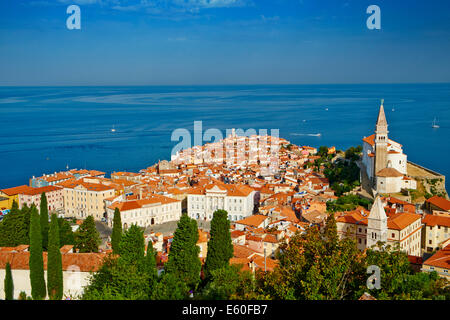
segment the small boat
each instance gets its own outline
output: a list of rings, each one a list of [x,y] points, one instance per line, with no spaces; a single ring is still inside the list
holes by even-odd
[[[438,128],[441,127],[437,124],[436,119],[435,117],[432,123],[432,128]]]
[[[394,106],[392,109],[393,113],[395,110]]]
[[[330,109],[326,108],[324,109],[327,111]]]
[[[111,132],[116,132],[116,129],[114,128],[114,124],[111,130]]]

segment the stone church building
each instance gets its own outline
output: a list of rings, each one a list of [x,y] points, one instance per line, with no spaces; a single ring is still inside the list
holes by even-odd
[[[404,189],[416,189],[417,185],[415,180],[407,176],[407,155],[403,153],[402,145],[388,138],[388,125],[385,114],[382,100],[379,111],[374,134],[363,138],[363,154],[362,161],[368,176],[376,193],[397,193]]]

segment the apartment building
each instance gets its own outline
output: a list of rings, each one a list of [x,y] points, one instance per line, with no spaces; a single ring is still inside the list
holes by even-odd
[[[131,201],[115,202],[106,208],[107,216],[107,223],[111,228],[113,225],[114,212],[117,207],[120,211],[121,215],[121,220],[123,229],[126,229],[134,224],[144,228],[149,226],[172,221],[177,221],[180,219],[182,211],[181,205],[181,201],[164,196],[155,194],[150,196],[149,198]]]
[[[422,221],[423,223],[423,232],[422,241],[423,249],[427,252],[431,252],[435,250],[439,249],[446,240],[450,239],[450,217],[434,215],[427,214]]]
[[[254,199],[255,191],[251,188],[245,185],[232,185],[226,184],[215,183],[200,187],[193,188],[188,191],[187,204],[188,215],[192,218],[197,219],[212,220],[214,211],[221,209],[228,211],[228,217],[230,221],[236,221],[252,215],[254,207]]]
[[[44,193],[46,194],[48,207],[49,212],[59,212],[64,210],[64,194],[63,187],[59,186],[45,186],[47,187],[34,188],[30,188],[24,191],[19,194],[19,208],[22,208],[25,204],[29,207],[34,204],[40,212],[41,194]]]
[[[101,220],[105,214],[105,205],[104,200],[115,195],[115,191],[114,187],[101,184],[89,183],[78,180],[63,184],[64,206],[64,213],[66,217],[74,217],[78,219],[84,219],[90,215],[92,215],[95,220]]]

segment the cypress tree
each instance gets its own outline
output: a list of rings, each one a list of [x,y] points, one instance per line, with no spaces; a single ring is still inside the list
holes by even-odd
[[[14,213],[19,212],[19,209],[18,204],[14,199],[12,205],[10,212],[10,213]]]
[[[42,241],[42,235],[40,227],[40,221],[38,212],[36,207],[33,206],[31,210],[30,233],[30,245],[29,249],[30,253],[29,257],[30,279],[32,291],[31,292],[33,299],[38,300],[46,298],[46,290],[44,274],[43,256]]]
[[[190,288],[195,289],[200,281],[201,263],[199,256],[200,248],[196,245],[199,237],[197,224],[196,220],[190,218],[185,214],[183,214],[178,223],[170,249],[168,262],[166,263],[164,268],[166,273],[171,273],[182,281],[184,281]]]
[[[60,247],[64,246],[65,245],[74,245],[74,235],[70,223],[63,218],[58,218],[59,235],[60,243]]]
[[[42,246],[44,251],[47,250],[48,242],[48,231],[49,225],[48,220],[49,222],[48,205],[47,198],[45,192],[41,194],[40,209],[40,219],[42,238]]]
[[[48,245],[47,275],[48,294],[51,300],[61,300],[63,293],[63,282],[62,259],[60,249],[59,232],[58,219],[56,214],[52,214],[50,226],[49,230]]]
[[[151,241],[148,242],[146,257],[145,258],[145,271],[149,276],[149,292],[150,294],[154,287],[157,282],[158,277],[158,273],[156,263],[156,253],[152,245]]]
[[[5,296],[5,300],[13,300],[13,296],[14,288],[12,276],[10,263],[8,261],[6,264],[5,273],[4,286]]]
[[[119,245],[120,259],[129,263],[134,263],[141,264],[144,262],[145,248],[145,242],[142,230],[137,225],[133,224],[124,234],[121,238]]]
[[[330,252],[334,250],[338,247],[339,240],[337,232],[337,228],[336,221],[334,215],[334,213],[330,213],[327,218],[323,233],[326,249]]]
[[[229,265],[229,261],[233,256],[233,248],[230,230],[230,222],[227,217],[228,215],[227,211],[223,210],[218,210],[213,213],[213,218],[211,222],[211,229],[210,233],[211,237],[208,243],[207,255],[204,268],[206,278],[211,278],[211,271],[225,267]]]
[[[88,216],[83,222],[80,226],[78,230],[74,233],[75,248],[78,249],[80,253],[98,252],[98,247],[101,242],[100,238],[99,233],[96,228],[94,219],[92,216]]]
[[[122,235],[122,229],[121,216],[120,212],[118,208],[115,208],[113,222],[113,226],[111,239],[111,243],[112,249],[115,254],[119,253],[119,245]]]

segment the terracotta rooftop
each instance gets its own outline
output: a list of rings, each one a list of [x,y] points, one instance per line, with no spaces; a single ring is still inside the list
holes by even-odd
[[[450,201],[444,198],[438,196],[434,196],[425,201],[445,211],[450,211]]]
[[[27,191],[32,188],[26,185],[23,185],[19,186],[6,189],[1,189],[0,191],[9,196],[17,195],[21,193],[23,193]]]
[[[446,269],[450,269],[450,245],[447,245],[446,247],[440,250],[424,262],[423,264],[426,265],[442,268]]]
[[[402,230],[410,225],[416,221],[421,219],[421,215],[417,214],[409,213],[403,212],[405,213],[399,213],[395,215],[389,217],[387,221],[387,225],[389,229],[398,230]]]
[[[383,177],[401,177],[404,175],[398,171],[394,168],[384,168],[376,173],[376,176]]]
[[[442,216],[427,214],[423,220],[422,221],[425,225],[433,227],[437,225],[440,226],[450,227],[450,217]]]
[[[71,270],[75,269],[84,272],[94,272],[98,270],[102,264],[104,259],[107,255],[103,253],[62,253],[62,265],[63,271]],[[20,251],[16,252],[12,251],[0,251],[0,269],[4,269],[6,267],[6,263],[9,262],[12,269],[27,270],[29,269],[29,258],[30,252],[26,251]],[[44,269],[47,270],[47,252],[43,252],[44,265]]]
[[[241,220],[236,221],[236,224],[240,224],[248,226],[257,227],[261,225],[266,219],[270,219],[266,216],[262,215],[252,215],[250,216],[245,218]]]

